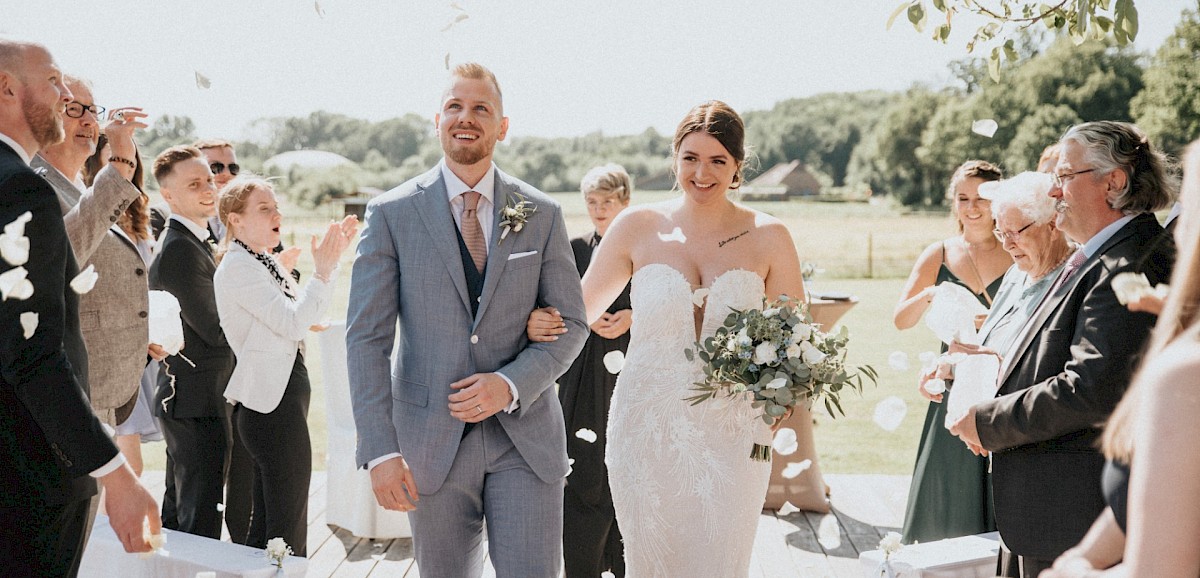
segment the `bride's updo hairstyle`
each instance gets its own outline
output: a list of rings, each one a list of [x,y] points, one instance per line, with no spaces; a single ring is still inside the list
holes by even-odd
[[[723,102],[713,100],[698,105],[691,109],[678,126],[673,141],[673,158],[677,159],[681,144],[685,137],[694,132],[702,132],[716,138],[737,163],[737,170],[730,188],[735,189],[739,188],[742,182],[747,153],[745,145],[745,128],[742,119],[733,109]],[[675,164],[671,163],[673,173]]]

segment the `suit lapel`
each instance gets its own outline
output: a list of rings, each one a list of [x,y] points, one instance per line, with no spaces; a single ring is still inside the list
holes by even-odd
[[[197,238],[186,226],[174,219],[169,219],[168,228],[175,231],[178,234],[188,240],[202,252],[211,262],[215,264],[215,260],[210,247],[208,243]]]
[[[510,196],[517,192],[518,187],[508,179],[506,175],[496,168],[495,189],[493,204],[493,219],[484,284],[481,294],[481,300],[475,321],[476,326],[482,317],[491,300],[498,282],[502,275],[514,243],[513,234],[510,230],[508,239],[501,240],[500,211],[506,204]]]
[[[73,207],[79,203],[82,195],[73,183],[63,176],[56,168],[51,165],[39,154],[34,156],[30,164],[32,168],[44,170],[43,178],[47,180],[55,191],[64,215]]]
[[[447,268],[455,288],[468,312],[471,310],[470,301],[461,255],[459,251],[454,219],[451,212],[444,181],[441,179],[440,167],[425,174],[418,184],[419,189],[414,199],[417,210],[440,258]]]

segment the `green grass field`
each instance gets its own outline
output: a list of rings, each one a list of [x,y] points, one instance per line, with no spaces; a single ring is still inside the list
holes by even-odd
[[[812,283],[818,290],[843,291],[855,295],[860,301],[840,322],[851,330],[851,365],[870,364],[881,374],[878,387],[868,387],[861,397],[852,393],[842,402],[847,415],[833,420],[821,410],[817,414],[816,441],[823,470],[828,473],[910,474],[927,403],[916,392],[917,357],[920,352],[937,349],[936,338],[922,325],[902,333],[895,329],[890,317],[909,267],[925,245],[955,233],[947,215],[905,214],[885,204],[849,204],[794,201],[790,202],[753,202],[748,205],[778,217],[790,227],[802,260],[815,262],[823,270]],[[317,339],[309,339],[309,355],[305,357],[314,390],[309,418],[315,470],[325,469],[326,443],[326,417],[325,398]],[[338,208],[331,206],[317,212],[288,207],[285,211],[285,244],[298,244],[307,251],[310,235],[320,232]],[[888,433],[873,422],[875,404],[894,394],[908,403],[908,413],[899,428]],[[569,233],[576,236],[591,230],[582,199],[578,193],[559,193],[552,195],[563,205]],[[329,319],[344,319],[349,290],[349,274],[354,252],[347,251]],[[163,469],[165,445],[160,442],[143,445],[147,470]],[[887,358],[894,350],[908,353],[912,367],[903,373],[889,368]],[[635,202],[659,201],[674,195],[666,192],[637,192]],[[304,255],[299,265],[306,278],[311,272],[311,261]]]

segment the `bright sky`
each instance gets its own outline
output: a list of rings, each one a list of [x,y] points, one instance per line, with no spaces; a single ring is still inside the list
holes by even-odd
[[[941,87],[951,80],[945,63],[966,55],[967,20],[962,21],[946,46],[915,32],[903,16],[889,32],[885,20],[900,0],[506,0],[458,0],[461,12],[448,0],[318,0],[323,16],[311,0],[210,0],[205,2],[110,0],[101,3],[0,0],[0,33],[19,35],[46,43],[64,71],[93,80],[97,101],[104,106],[139,105],[151,114],[190,115],[202,137],[251,137],[250,122],[266,116],[302,116],[319,109],[377,121],[411,112],[433,118],[445,80],[447,53],[452,63],[474,60],[489,66],[500,79],[513,136],[574,136],[602,129],[606,134],[636,134],[651,126],[668,135],[689,107],[708,99],[723,99],[739,110],[769,109],[777,100],[834,91],[901,90],[918,81]],[[1190,0],[1137,0],[1141,23],[1136,48],[1149,54],[1170,34]],[[196,71],[211,79],[211,89],[197,88]],[[443,31],[462,12],[469,16]]]

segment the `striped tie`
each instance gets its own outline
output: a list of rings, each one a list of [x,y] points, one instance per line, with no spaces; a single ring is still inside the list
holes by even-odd
[[[1053,294],[1067,282],[1080,267],[1086,259],[1086,256],[1081,248],[1073,254],[1051,290],[1047,295]]]
[[[463,240],[466,245],[478,272],[483,273],[486,264],[487,254],[486,243],[476,210],[481,194],[474,191],[468,191],[462,194],[464,202],[464,209],[461,221],[461,232]]]

